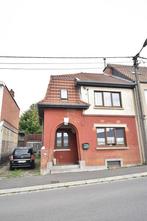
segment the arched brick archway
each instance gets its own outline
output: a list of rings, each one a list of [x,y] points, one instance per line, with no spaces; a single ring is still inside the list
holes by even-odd
[[[57,165],[61,165],[78,164],[79,162],[78,152],[77,145],[77,135],[75,127],[72,124],[66,125],[63,124],[59,126],[56,131],[55,138],[54,154],[54,158],[56,162]]]

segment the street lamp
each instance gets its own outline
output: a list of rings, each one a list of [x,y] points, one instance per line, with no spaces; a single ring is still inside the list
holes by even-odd
[[[133,63],[134,61],[133,65],[134,63],[134,67],[138,68],[138,64],[139,66],[138,61],[138,57],[139,57],[141,52],[143,49],[143,48],[147,46],[147,39],[146,39],[142,47],[138,53],[133,57]]]
[[[141,141],[142,145],[142,157],[143,163],[147,163],[147,137],[145,124],[144,120],[144,116],[143,105],[141,91],[140,85],[140,81],[138,75],[138,70],[139,66],[138,59],[143,48],[147,46],[147,39],[146,39],[142,47],[138,53],[133,57],[133,64],[135,77],[136,85],[135,89],[136,99],[135,98],[136,102],[137,114],[139,128]]]

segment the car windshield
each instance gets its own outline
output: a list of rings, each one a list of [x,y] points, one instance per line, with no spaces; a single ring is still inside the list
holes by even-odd
[[[21,155],[30,155],[30,150],[28,149],[17,149],[14,151],[14,155],[20,156]]]

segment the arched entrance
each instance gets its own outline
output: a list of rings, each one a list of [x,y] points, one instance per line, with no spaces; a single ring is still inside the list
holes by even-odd
[[[74,127],[70,124],[68,125],[61,125],[56,131],[55,139],[54,156],[55,161],[57,165],[65,165],[74,164],[78,164],[78,157],[77,144],[76,131]]]

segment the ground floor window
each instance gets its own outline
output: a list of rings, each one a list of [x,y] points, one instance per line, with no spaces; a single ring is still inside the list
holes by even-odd
[[[69,137],[67,132],[63,131],[57,131],[56,136],[56,147],[57,149],[60,148],[58,149],[62,148],[60,149],[64,148],[68,148],[69,144]]]
[[[120,128],[116,127],[118,128],[110,127],[98,127],[96,128],[97,136],[97,145],[100,146],[124,146],[126,145],[125,132],[125,128]]]

